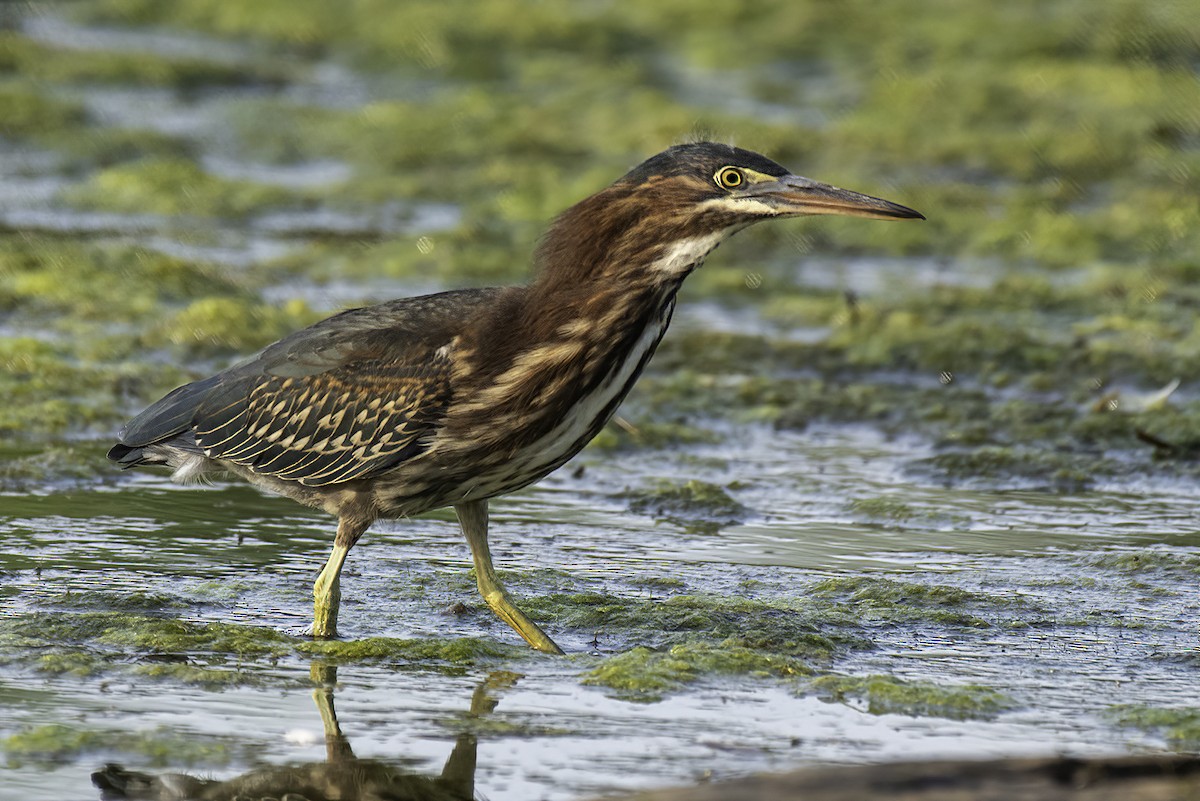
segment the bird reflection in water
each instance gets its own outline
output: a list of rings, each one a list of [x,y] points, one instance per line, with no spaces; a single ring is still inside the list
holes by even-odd
[[[132,771],[111,763],[91,775],[104,800],[135,799],[142,801],[263,801],[280,798],[289,801],[474,801],[477,736],[461,732],[439,776],[424,775],[381,760],[356,758],[337,720],[333,699],[337,667],[314,664],[310,672],[318,687],[313,692],[326,737],[326,761],[290,766],[266,766],[226,780],[207,779],[181,773],[151,774]],[[514,685],[520,674],[499,671],[490,674],[475,688],[470,708],[472,718],[492,712],[499,701],[494,694]]]

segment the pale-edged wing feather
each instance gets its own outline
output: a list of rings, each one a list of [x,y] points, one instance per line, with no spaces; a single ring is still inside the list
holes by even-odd
[[[278,341],[254,357],[220,374],[178,388],[142,412],[123,429],[110,456],[134,464],[145,445],[179,442],[212,458],[242,465],[258,473],[318,487],[371,477],[423,451],[451,399],[452,345],[455,335],[470,318],[493,302],[505,290],[491,288],[451,291],[346,311]]]
[[[291,377],[261,375],[231,392],[215,392],[198,411],[194,425],[195,439],[207,456],[243,465],[259,473],[312,486],[322,486],[368,477],[423,451],[426,436],[436,426],[450,397],[450,361],[443,351],[409,352],[400,360],[360,360],[314,375]]]

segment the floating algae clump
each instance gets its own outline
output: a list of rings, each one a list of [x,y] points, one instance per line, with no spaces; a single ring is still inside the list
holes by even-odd
[[[477,638],[402,639],[385,637],[370,637],[354,641],[312,641],[299,644],[297,650],[303,653],[328,659],[352,662],[364,660],[393,660],[449,663],[455,665],[472,665],[489,660],[522,658],[530,655],[529,649]]]
[[[1160,731],[1174,748],[1191,751],[1200,749],[1200,707],[1154,707],[1138,705],[1114,705],[1107,710],[1106,716],[1115,721],[1118,725],[1150,731]]]
[[[8,764],[17,767],[26,763],[49,766],[68,763],[77,760],[84,754],[100,751],[137,754],[156,766],[176,765],[197,763],[214,766],[224,765],[241,756],[242,748],[221,738],[179,734],[163,728],[137,732],[83,728],[76,724],[69,725],[54,723],[24,728],[0,741],[0,752],[6,753]]]
[[[122,84],[139,86],[168,87],[186,91],[205,87],[235,86],[249,84],[282,83],[287,77],[284,71],[277,68],[245,63],[234,65],[193,57],[171,57],[145,51],[112,51],[50,46],[10,31],[0,31],[0,71],[11,72],[39,82],[96,84]]]
[[[852,698],[866,703],[866,710],[872,714],[897,714],[942,717],[959,720],[989,718],[1011,706],[1011,701],[1003,694],[993,689],[979,685],[943,685],[927,682],[911,682],[884,675],[856,676],[843,676],[829,675],[815,679],[808,685],[820,695],[834,701],[842,701]]]
[[[0,646],[20,645],[29,648],[89,645],[130,649],[161,654],[203,653],[224,656],[283,656],[293,651],[294,639],[268,628],[222,623],[197,623],[136,613],[112,612],[41,612],[0,620]]]
[[[736,642],[759,651],[806,659],[825,660],[848,651],[869,647],[870,642],[860,635],[858,623],[848,609],[840,605],[807,599],[770,601],[723,595],[682,595],[661,599],[613,596],[599,593],[580,593],[543,596],[529,599],[527,604],[535,615],[577,629],[604,633],[611,632],[659,642],[683,642],[702,635],[713,642]]]
[[[865,625],[889,625],[925,621],[956,627],[987,628],[993,624],[975,613],[993,613],[998,609],[1008,609],[1027,605],[1025,599],[1018,597],[994,596],[945,585],[931,585],[900,581],[872,576],[853,576],[828,579],[817,583],[809,591],[812,596],[843,600],[853,615]]]
[[[35,87],[19,84],[0,84],[0,106],[4,111],[0,118],[0,135],[11,138],[20,138],[79,125],[85,120],[82,107],[74,103],[49,98]]]
[[[890,496],[871,497],[852,500],[849,505],[850,512],[872,518],[878,518],[897,522],[906,521],[916,516],[917,512],[910,505]]]
[[[127,213],[172,215],[187,214],[201,216],[242,216],[285,205],[295,205],[303,199],[281,188],[262,185],[251,181],[222,178],[211,175],[189,160],[181,158],[150,158],[129,164],[123,164],[100,171],[83,184],[68,190],[64,198],[77,206],[100,210]]]
[[[320,319],[323,315],[313,310],[303,300],[292,300],[281,306],[242,299],[204,298],[194,302],[152,332],[151,339],[183,346],[189,351],[200,354],[218,354],[226,352],[248,352],[262,347]]]
[[[633,492],[629,507],[632,511],[678,522],[699,524],[717,527],[741,522],[749,513],[745,507],[732,498],[724,488],[714,484],[693,479],[682,483],[662,482],[652,488]]]
[[[660,700],[664,694],[707,675],[739,675],[765,677],[809,675],[812,671],[798,659],[746,647],[735,638],[715,643],[692,638],[663,650],[639,647],[610,658],[587,674],[583,683],[608,687],[627,700],[651,701]]]

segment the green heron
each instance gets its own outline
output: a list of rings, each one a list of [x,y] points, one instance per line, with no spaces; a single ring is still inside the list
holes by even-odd
[[[763,219],[825,214],[884,219],[924,217],[910,208],[794,175],[760,154],[722,144],[692,143],[675,146],[647,160],[607,188],[569,208],[553,222],[535,254],[536,276],[528,286],[455,290],[345,311],[282,339],[243,364],[173,390],[124,426],[108,457],[125,467],[162,464],[174,469],[173,479],[185,483],[213,470],[229,471],[260,487],[338,516],[334,549],[314,585],[314,637],[336,637],[340,572],[349,550],[377,518],[401,518],[452,505],[471,549],[480,593],[490,608],[537,650],[562,654],[557,645],[515,605],[494,572],[487,539],[489,500],[534,483],[566,463],[603,428],[645,367],[668,327],[682,281],[727,237]]]

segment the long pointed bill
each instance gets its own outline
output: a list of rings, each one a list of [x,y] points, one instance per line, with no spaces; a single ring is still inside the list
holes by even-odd
[[[926,219],[922,214],[910,208],[885,200],[832,186],[794,175],[786,175],[776,180],[752,184],[741,195],[771,206],[781,215],[838,215],[862,217],[874,219]]]

